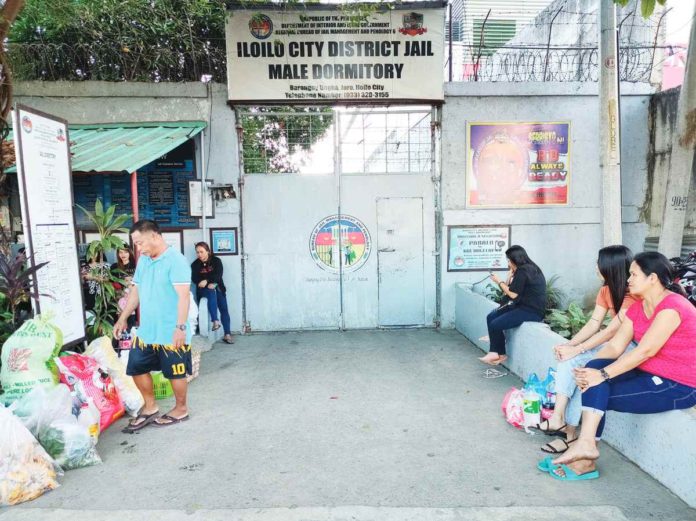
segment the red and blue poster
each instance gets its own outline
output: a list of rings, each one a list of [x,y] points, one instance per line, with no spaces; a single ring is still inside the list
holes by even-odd
[[[567,205],[569,201],[570,175],[570,124],[566,122],[555,122],[535,123],[514,122],[510,123],[471,123],[467,124],[468,146],[467,191],[467,205],[474,207],[518,207],[548,205]]]

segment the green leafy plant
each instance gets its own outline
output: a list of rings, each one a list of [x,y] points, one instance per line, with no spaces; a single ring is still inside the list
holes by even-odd
[[[547,313],[553,309],[560,309],[567,298],[565,292],[558,287],[557,283],[560,277],[555,275],[546,281],[546,297],[547,301],[546,308]],[[489,299],[499,304],[503,303],[506,298],[499,286],[489,283],[485,290],[485,296]]]
[[[502,304],[505,298],[505,296],[502,291],[498,285],[491,284],[489,283],[485,289],[485,296],[489,299],[499,304]]]
[[[558,287],[557,283],[560,278],[557,274],[546,281],[546,301],[547,299],[546,308],[547,312],[553,309],[561,309],[567,298],[565,292]]]
[[[565,311],[558,309],[551,309],[547,315],[545,321],[553,331],[568,339],[572,338],[590,319],[591,314],[583,311],[579,304],[572,302]]]
[[[39,263],[32,267],[25,257],[20,255],[13,258],[10,253],[10,237],[6,230],[0,226],[0,351],[7,338],[23,324],[25,320],[31,317],[31,310],[30,301],[34,294],[36,272],[45,266],[48,262]]]
[[[113,329],[113,324],[118,317],[118,297],[114,284],[124,284],[123,280],[103,265],[106,253],[126,246],[122,239],[118,237],[115,233],[128,233],[128,229],[123,226],[131,218],[131,214],[124,214],[116,215],[116,205],[110,206],[105,210],[101,200],[97,199],[93,213],[78,205],[99,233],[99,238],[89,243],[87,250],[87,260],[95,260],[95,266],[90,267],[88,274],[91,280],[99,285],[95,296],[94,317],[88,322],[87,333],[90,340],[103,336],[111,336]]]

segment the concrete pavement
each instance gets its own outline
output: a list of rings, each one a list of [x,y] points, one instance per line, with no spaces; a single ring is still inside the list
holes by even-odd
[[[535,463],[543,456],[538,447],[549,440],[541,435],[530,436],[505,424],[499,405],[506,389],[521,382],[513,376],[490,380],[482,379],[484,368],[475,358],[481,353],[455,331],[402,330],[386,331],[312,332],[240,336],[234,346],[219,344],[202,358],[201,375],[190,387],[191,422],[165,428],[148,427],[134,436],[120,433],[120,423],[102,434],[98,448],[105,464],[67,472],[60,488],[30,503],[0,511],[0,521],[49,520],[53,521],[161,519],[167,521],[231,520],[246,521],[414,521],[559,519],[564,520],[696,520],[696,512],[610,447],[603,447],[599,480],[579,483],[561,483],[536,470]],[[162,401],[163,413],[172,401]]]

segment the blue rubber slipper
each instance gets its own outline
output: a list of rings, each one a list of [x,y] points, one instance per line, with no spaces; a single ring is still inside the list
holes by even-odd
[[[537,469],[543,472],[550,472],[552,465],[551,461],[552,463],[553,458],[552,455],[541,460],[537,463]]]
[[[599,478],[599,474],[598,469],[587,473],[581,474],[576,473],[565,464],[557,465],[549,469],[549,474],[555,479],[563,481],[572,481],[589,480]],[[558,468],[561,468],[565,472],[565,476],[561,476],[552,471]]]

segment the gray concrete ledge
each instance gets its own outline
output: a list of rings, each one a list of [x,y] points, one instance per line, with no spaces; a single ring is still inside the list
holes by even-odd
[[[6,517],[0,514],[0,519],[18,521],[34,521],[41,519],[56,521],[73,521],[91,519],[102,521],[137,521],[155,519],[162,521],[378,521],[515,521],[523,520],[554,521],[561,519],[565,521],[619,521],[627,520],[619,508],[611,506],[597,506],[580,508],[559,506],[539,507],[510,506],[504,507],[432,508],[406,508],[355,506],[328,507],[272,508],[238,509],[211,509],[189,511],[173,510],[94,510],[42,509],[30,508],[14,511]]]
[[[692,507],[696,506],[696,408],[687,410],[673,411],[661,414],[643,415],[609,412],[603,439],[672,491]],[[557,365],[551,347],[565,340],[545,325],[538,323],[525,323],[519,328],[506,332],[507,342],[506,346],[509,358],[507,367],[525,380],[532,371],[543,377],[548,367]],[[483,296],[472,291],[470,285],[459,283],[456,288],[455,326],[458,331],[483,351],[488,351],[488,344],[480,342],[479,338],[487,334],[486,317],[498,305]]]
[[[208,98],[208,93],[206,84],[199,82],[184,82],[180,83],[164,82],[158,83],[136,82],[76,81],[21,81],[16,83],[14,95],[18,97],[123,97],[145,97]],[[226,84],[212,84],[212,90],[226,90]]]

